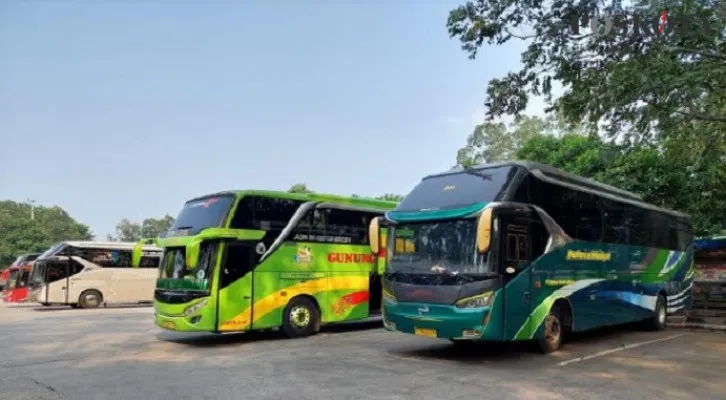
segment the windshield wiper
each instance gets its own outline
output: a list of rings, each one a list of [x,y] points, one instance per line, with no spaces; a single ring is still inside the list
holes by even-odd
[[[405,273],[414,272],[415,272],[420,275],[422,273],[416,269],[412,267],[408,267],[404,268],[397,268],[396,270],[389,272],[388,271],[384,272],[384,276],[388,277],[386,278],[391,278],[396,277]]]
[[[464,166],[463,169],[464,169],[464,173],[477,176],[489,181],[493,180],[492,179],[492,175],[490,174],[486,174],[476,170],[471,167],[467,166]]]

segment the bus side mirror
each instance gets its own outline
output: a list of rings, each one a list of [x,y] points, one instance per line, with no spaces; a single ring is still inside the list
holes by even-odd
[[[156,245],[157,243],[156,239],[151,238],[149,239],[142,239],[136,244],[132,250],[132,264],[131,264],[133,268],[139,268],[141,260],[143,253],[143,247],[146,245],[152,244]]]
[[[487,252],[489,250],[491,242],[492,218],[492,209],[487,207],[482,213],[479,218],[477,230],[477,250],[481,253]]]
[[[376,217],[371,220],[369,227],[369,245],[372,253],[377,255],[379,253],[380,241],[379,235],[380,229],[380,217]]]
[[[190,270],[194,269],[197,265],[200,248],[201,240],[195,238],[190,241],[186,246],[186,268]]]
[[[135,268],[139,268],[143,250],[143,242],[140,242],[136,244],[132,250],[132,267]]]

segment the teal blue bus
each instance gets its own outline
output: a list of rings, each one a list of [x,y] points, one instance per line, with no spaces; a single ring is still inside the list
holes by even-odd
[[[690,306],[692,302],[691,290],[694,275],[692,230],[689,217],[685,214],[646,203],[639,195],[537,163],[518,161],[459,169],[425,177],[396,208],[373,220],[369,227],[371,251],[386,260],[383,281],[383,323],[387,330],[450,340],[457,343],[535,340],[546,354],[558,350],[566,333],[640,321],[651,329],[665,329],[667,315]]]

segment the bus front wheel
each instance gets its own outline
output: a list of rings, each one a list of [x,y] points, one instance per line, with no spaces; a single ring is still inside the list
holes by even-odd
[[[550,312],[550,314],[545,317],[542,337],[538,339],[538,343],[543,353],[548,354],[557,351],[560,347],[563,339],[564,327],[562,323],[562,315],[560,307],[554,306]]]
[[[315,304],[309,299],[305,297],[296,297],[289,302],[285,309],[283,317],[283,330],[286,336],[293,338],[303,337],[312,334],[316,329],[319,323],[319,313]]]
[[[85,309],[90,308],[98,308],[103,302],[103,298],[100,292],[93,290],[87,290],[82,293],[79,298],[79,302],[78,303],[80,307]]]

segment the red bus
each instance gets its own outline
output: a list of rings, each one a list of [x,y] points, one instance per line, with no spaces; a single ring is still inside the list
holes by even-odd
[[[3,301],[9,303],[24,302],[28,297],[28,282],[34,260],[41,254],[26,254],[21,256],[7,269],[2,273],[5,279],[5,283],[3,287],[2,296]]]

